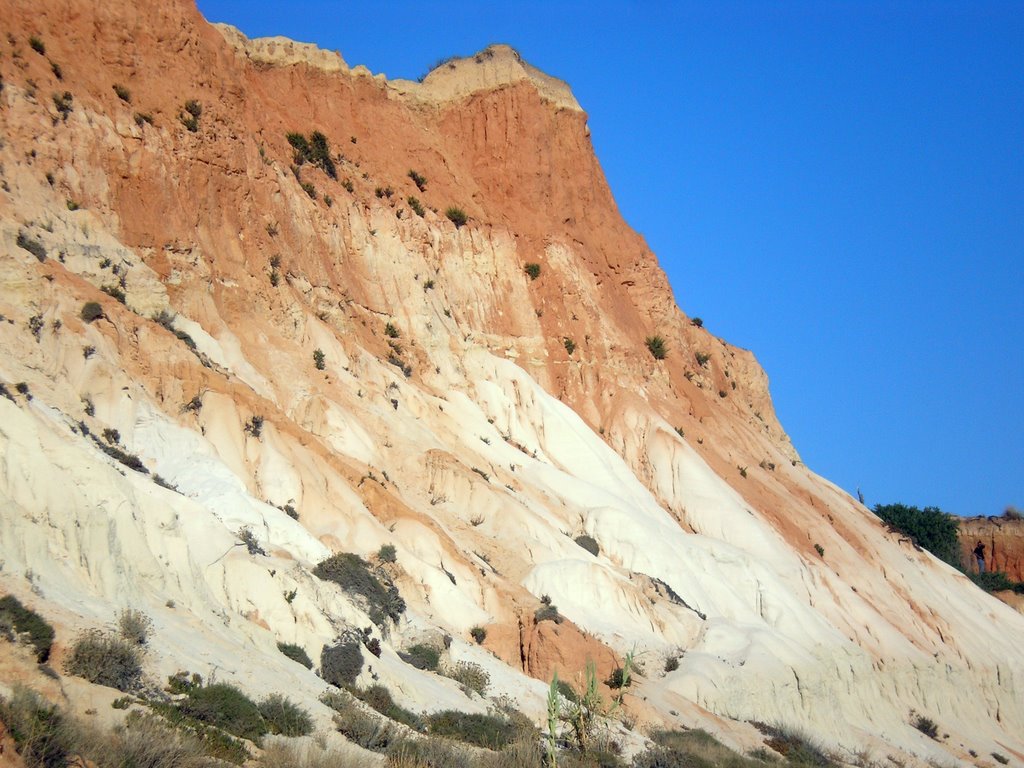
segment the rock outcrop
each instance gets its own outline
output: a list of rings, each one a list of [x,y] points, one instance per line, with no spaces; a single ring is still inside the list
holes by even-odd
[[[91,3],[84,0],[0,0],[6,22],[0,97],[0,384],[0,588],[16,594],[56,623],[59,646],[128,606],[147,611],[155,625],[147,672],[158,679],[185,668],[243,683],[256,694],[285,690],[330,723],[317,698],[324,681],[277,653],[277,642],[297,643],[314,658],[342,632],[372,626],[366,606],[311,571],[335,550],[374,560],[384,544],[396,548],[391,573],[408,609],[397,623],[371,630],[383,647],[371,673],[411,709],[486,709],[452,681],[405,665],[397,652],[424,637],[450,636],[450,660],[477,663],[490,673],[493,695],[506,694],[540,722],[550,674],[573,680],[590,656],[604,672],[633,651],[642,669],[630,696],[641,726],[700,724],[738,745],[759,741],[751,720],[800,726],[836,749],[942,762],[995,751],[1024,761],[1024,654],[1017,643],[1024,617],[975,588],[965,577],[890,533],[867,509],[803,465],[773,412],[766,377],[752,354],[716,338],[681,314],[653,254],[619,215],[571,90],[501,46],[443,65],[420,84],[387,81],[332,54],[279,41],[254,41],[208,24],[185,0]],[[948,738],[929,740],[911,725],[911,710],[929,716]],[[668,349],[662,360],[651,354],[646,341],[659,335]],[[620,735],[629,750],[640,746],[642,730]],[[488,630],[483,646],[471,640],[474,626]]]
[[[1024,518],[1002,516],[1004,517],[978,517],[961,519],[959,523],[959,535],[962,553],[962,562],[974,568],[975,562],[972,553],[978,541],[986,545],[986,565],[989,570],[1005,572],[1009,578],[1015,581],[1024,581]]]

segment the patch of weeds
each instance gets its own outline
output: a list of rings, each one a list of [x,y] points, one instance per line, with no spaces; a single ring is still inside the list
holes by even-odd
[[[456,227],[458,229],[465,225],[468,221],[468,216],[462,209],[454,206],[446,208],[445,215]]]
[[[316,348],[313,353],[313,357],[316,370],[324,370],[326,366],[325,361],[325,354],[320,348]]]
[[[414,170],[410,169],[407,175],[414,183],[420,192],[424,192],[426,188],[427,182],[426,178]]]
[[[243,526],[237,531],[237,536],[246,547],[249,555],[256,556],[267,556],[266,552],[262,547],[252,530],[247,526]]]
[[[824,556],[824,549],[820,544],[816,543],[815,543],[814,547],[818,555],[823,558]]]
[[[30,331],[38,343],[40,341],[41,333],[45,323],[42,315],[35,315],[29,318],[28,325]]]
[[[360,640],[352,636],[343,636],[332,646],[323,646],[321,653],[320,675],[325,681],[338,687],[344,687],[353,686],[363,666],[363,659]]]
[[[925,735],[932,739],[937,739],[938,735],[938,726],[932,719],[920,714],[912,713],[911,718],[911,725]]]
[[[303,647],[293,643],[282,643],[278,642],[277,647],[280,652],[291,660],[304,666],[308,669],[312,669],[313,663]]]
[[[118,445],[102,441],[94,434],[90,434],[90,436],[97,447],[107,455],[133,470],[145,474],[149,474],[149,471],[142,462],[136,455],[128,453]]]
[[[25,382],[20,382],[15,385],[16,391],[23,396],[28,400],[32,400],[32,394],[31,396],[29,385]]]
[[[121,638],[95,630],[90,630],[79,636],[71,647],[64,663],[64,669],[67,674],[83,678],[95,684],[113,688],[127,693],[136,689],[141,681],[142,671],[142,656],[137,645]]]
[[[339,692],[328,692],[321,696],[320,701],[335,711],[334,723],[337,729],[351,742],[366,749],[383,753],[399,741],[398,730],[393,723],[385,718],[369,714],[356,704],[352,696]]]
[[[203,110],[202,105],[196,99],[190,99],[184,103],[182,111],[178,115],[178,119],[187,130],[193,133],[199,132],[199,123]]]
[[[390,576],[381,569],[374,571],[368,562],[354,553],[337,553],[318,564],[314,570],[314,574],[322,579],[336,583],[345,591],[359,598],[373,623],[382,627],[388,618],[397,621],[405,610],[406,606]]]
[[[120,100],[126,103],[131,103],[131,94],[128,88],[116,83],[111,87]]]
[[[645,345],[652,356],[657,360],[663,360],[667,355],[667,346],[664,338],[658,334],[645,338]]]
[[[481,644],[485,641],[487,634],[486,629],[478,625],[471,628],[470,635],[477,644]]]
[[[567,354],[572,355],[576,348],[576,344],[572,339],[568,337],[564,337],[563,344],[567,352]]]
[[[152,630],[152,620],[144,613],[134,609],[124,609],[118,615],[117,623],[120,636],[124,639],[141,646],[146,644]]]
[[[679,658],[675,656],[670,656],[666,658],[664,668],[665,672],[668,673],[675,671],[679,668]]]
[[[489,482],[489,474],[480,469],[476,467],[472,467],[471,470],[475,473],[482,477],[486,482]]]
[[[991,755],[995,760],[1001,764],[1005,765],[1009,763],[1009,759],[1005,756],[1000,753],[996,752],[992,752]]]
[[[264,418],[260,415],[253,415],[244,426],[244,431],[253,437],[259,439],[261,435],[264,421]]]
[[[391,544],[384,544],[378,549],[377,558],[381,563],[395,563],[397,560],[397,552],[395,546]]]
[[[31,48],[40,55],[45,56],[46,52],[45,44],[43,42],[38,36],[30,36],[28,41]]]
[[[419,643],[411,646],[399,654],[400,658],[404,661],[417,669],[429,671],[437,671],[440,657],[440,651],[436,648],[428,644],[423,643]]]
[[[18,234],[16,241],[17,246],[27,251],[37,258],[38,262],[44,262],[47,257],[46,249],[41,242],[31,237],[26,233],[22,231]]]
[[[48,660],[55,635],[53,627],[39,614],[33,610],[26,607],[13,595],[6,595],[0,599],[0,624],[6,624],[12,627],[18,635],[27,635],[28,642],[32,645],[35,650],[37,663],[44,663]]]
[[[788,762],[795,765],[822,768],[834,768],[834,763],[825,752],[823,748],[808,736],[797,730],[784,726],[774,726],[754,721],[753,725],[767,737],[765,744],[776,752],[786,758]]]
[[[384,329],[384,332],[387,337],[394,339],[400,337],[400,332],[394,324],[390,322],[387,322]]]
[[[134,115],[134,120],[137,126],[141,127],[145,124],[154,125],[154,119],[151,113],[136,112]]]
[[[302,133],[294,132],[286,134],[287,140],[294,150],[293,161],[295,165],[300,166],[307,162],[320,167],[332,180],[337,178],[336,166],[331,156],[329,142],[325,135],[319,131],[313,131],[307,139]]]
[[[265,721],[257,704],[236,687],[226,683],[216,683],[211,685],[194,687],[187,692],[187,698],[177,705],[183,714],[239,737],[255,741],[268,732],[268,725]]]
[[[55,108],[60,115],[63,121],[66,121],[68,116],[73,110],[73,96],[68,90],[61,93],[54,93],[52,98]]]
[[[558,611],[556,606],[548,602],[536,611],[534,615],[535,622],[539,624],[544,621],[552,621],[559,625],[564,620]]]
[[[490,683],[490,674],[478,664],[466,661],[460,661],[455,664],[444,668],[441,673],[445,676],[459,683],[467,695],[471,691],[481,696],[485,696]]]
[[[477,746],[493,750],[500,750],[516,739],[519,733],[518,727],[508,719],[491,715],[446,710],[430,714],[425,717],[429,733],[459,740]]]
[[[421,719],[414,713],[396,704],[389,690],[383,685],[375,684],[363,689],[351,688],[350,692],[357,698],[365,703],[378,712],[391,720],[404,724],[413,728],[417,728]]]
[[[313,731],[313,723],[308,713],[285,697],[279,694],[272,694],[259,702],[258,710],[271,733],[289,737],[295,737],[307,735]]]
[[[11,699],[0,698],[0,719],[14,743],[15,749],[25,764],[31,768],[64,768],[68,763],[74,744],[74,729],[59,709],[28,688],[15,685]]]
[[[414,196],[409,196],[407,199],[407,203],[412,211],[422,218],[425,216],[425,210],[420,201]]]
[[[541,265],[537,263],[527,263],[524,268],[524,272],[530,277],[531,281],[538,279],[541,273]]]
[[[697,362],[701,367],[705,367],[711,358],[710,354],[699,351],[695,353],[695,358]]]
[[[114,285],[106,285],[101,287],[101,291],[115,299],[122,304],[126,304],[126,295],[124,291],[121,287]]]

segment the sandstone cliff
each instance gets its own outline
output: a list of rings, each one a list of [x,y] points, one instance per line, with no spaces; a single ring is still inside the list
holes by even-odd
[[[324,682],[277,653],[277,641],[296,642],[314,656],[341,631],[370,624],[363,608],[310,570],[334,550],[372,557],[385,543],[396,547],[395,578],[410,610],[387,634],[372,671],[410,708],[484,710],[489,703],[402,662],[396,651],[424,637],[451,635],[450,657],[482,664],[500,693],[540,721],[550,674],[573,677],[589,656],[606,674],[632,649],[645,670],[626,702],[640,725],[702,725],[742,748],[761,744],[751,720],[799,725],[852,757],[859,750],[941,761],[997,752],[1024,759],[1023,653],[1013,638],[1024,629],[1024,617],[974,588],[966,578],[887,531],[869,511],[803,466],[773,412],[766,378],[753,356],[695,326],[679,311],[653,254],[620,217],[588,138],[585,115],[567,87],[501,45],[439,68],[421,84],[387,81],[328,53],[278,39],[258,42],[207,24],[188,2],[0,1],[9,35],[1,44],[0,384],[0,585],[53,618],[61,644],[130,605],[150,613],[158,635],[147,665],[155,679],[185,668],[243,682],[258,693],[286,688],[313,710]],[[288,133],[327,138],[331,163],[297,156]],[[910,726],[911,711],[928,714],[948,737],[934,742]],[[104,442],[138,457],[148,474],[112,461]],[[535,621],[545,596],[568,621]],[[238,546],[241,527],[250,529],[268,556]],[[658,334],[669,353],[655,360],[644,342]],[[619,734],[629,749],[640,744],[642,729]],[[574,542],[584,534],[600,545],[596,556]],[[474,625],[489,632],[482,648],[468,637]],[[451,206],[469,215],[462,227],[445,216]]]

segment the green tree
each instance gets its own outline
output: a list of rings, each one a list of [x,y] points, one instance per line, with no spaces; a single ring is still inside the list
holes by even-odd
[[[922,510],[916,507],[897,503],[885,505],[877,504],[874,509],[874,513],[894,529],[911,537],[918,545],[927,550],[940,559],[959,569],[962,568],[958,534],[958,521],[954,516],[935,507],[926,507]]]

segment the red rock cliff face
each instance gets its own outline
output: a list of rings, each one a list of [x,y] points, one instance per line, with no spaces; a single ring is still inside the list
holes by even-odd
[[[979,517],[961,520],[959,532],[963,561],[971,572],[976,571],[976,564],[972,552],[979,540],[986,546],[986,566],[988,570],[1005,572],[1010,579],[1017,581],[1024,581],[1024,520],[989,517]]]

